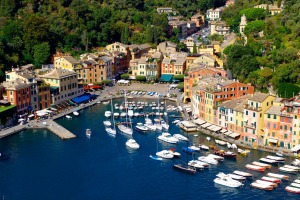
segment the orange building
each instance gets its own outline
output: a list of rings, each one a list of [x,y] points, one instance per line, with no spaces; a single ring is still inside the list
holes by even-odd
[[[12,104],[17,106],[17,110],[18,114],[21,114],[26,113],[26,112],[31,103],[30,84],[28,84],[24,81],[18,78],[13,81],[5,82],[3,82],[3,86],[5,87],[7,97],[7,101],[11,103]]]
[[[164,75],[162,74],[180,75],[184,74],[184,73],[186,69],[186,54],[182,54],[178,53],[177,54],[173,54],[169,56],[171,57],[165,57],[162,62],[161,67],[161,74]]]
[[[196,85],[197,81],[198,81],[203,77],[209,75],[218,75],[224,77],[228,76],[227,75],[226,71],[224,69],[220,68],[209,67],[205,65],[201,64],[196,64],[198,65],[191,65],[187,74],[184,79],[184,90],[185,88],[184,96],[184,100],[187,102],[189,102],[191,98],[191,90],[194,85]]]
[[[51,103],[50,86],[50,85],[45,83],[42,81],[38,81],[38,109],[40,110],[50,107]]]

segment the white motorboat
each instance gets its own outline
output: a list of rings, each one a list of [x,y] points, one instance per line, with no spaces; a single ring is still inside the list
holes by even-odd
[[[115,118],[117,118],[121,115],[120,114],[116,112],[116,113],[113,114]]]
[[[126,143],[126,146],[133,149],[137,149],[141,146],[133,139],[128,139]]]
[[[208,154],[207,157],[210,157],[218,161],[224,161],[224,157],[218,155],[212,154]]]
[[[285,175],[273,173],[268,173],[267,176],[276,178],[288,180],[289,178],[290,177]]]
[[[231,149],[232,147],[232,146],[228,141],[227,143],[227,148]]]
[[[120,111],[124,109],[125,108],[121,105],[120,104],[119,109]]]
[[[169,150],[164,150],[157,152],[156,155],[162,158],[168,159],[172,159],[174,156],[175,155],[171,154]]]
[[[227,174],[228,176],[235,180],[242,181],[246,180],[246,177],[234,174]]]
[[[235,144],[233,144],[231,145],[232,149],[237,149],[237,145]]]
[[[155,125],[157,130],[162,130],[163,128],[161,124],[160,125],[160,120],[158,119],[154,119],[155,123],[153,124]]]
[[[276,156],[268,156],[265,158],[275,160],[278,162],[284,162],[285,160],[285,158]]]
[[[294,180],[294,183],[296,183],[300,184],[300,179],[296,180],[298,179]]]
[[[184,141],[188,141],[188,138],[180,134],[174,134],[173,137],[177,138],[179,140]]]
[[[178,158],[182,155],[180,153],[175,151],[176,150],[172,148],[169,150],[172,155],[176,158]]]
[[[136,127],[135,128],[139,131],[145,132],[149,130],[146,126],[143,125],[143,123],[139,123],[141,122],[137,123]]]
[[[162,119],[161,124],[163,129],[167,131],[168,129],[169,131],[169,125],[163,120]]]
[[[112,136],[116,136],[116,130],[111,128],[112,127],[106,127],[105,129],[108,134]]]
[[[227,143],[221,140],[217,140],[217,138],[215,141],[218,145],[225,146]]]
[[[293,187],[289,186],[288,186],[284,189],[287,191],[293,193],[300,194],[300,188]]]
[[[247,177],[251,177],[254,176],[250,173],[236,170],[232,173],[242,176]]]
[[[124,117],[122,118],[126,117],[126,113],[124,112],[123,111],[120,115],[120,117]]]
[[[261,166],[262,167],[269,168],[270,170],[271,166],[271,165],[259,162],[254,161],[254,162],[251,163],[254,165]]]
[[[207,168],[207,167],[211,166],[207,163],[199,160],[197,160],[198,163]]]
[[[67,120],[68,119],[69,119],[73,118],[69,115],[66,115]]]
[[[121,132],[126,134],[131,135],[133,134],[133,130],[129,127],[128,127],[123,124],[119,124],[118,127],[118,128]]]
[[[209,147],[203,144],[202,144],[198,146],[200,147],[199,148],[203,150],[209,150]]]
[[[105,105],[109,104],[109,101],[104,101],[101,103]]]
[[[135,112],[133,116],[135,117],[139,117],[141,115],[137,112]]]
[[[239,187],[243,185],[241,182],[234,180],[230,177],[226,175],[223,172],[222,174],[220,173],[216,176],[218,177],[214,179],[214,182],[218,184],[230,187]]]
[[[194,167],[199,170],[203,170],[204,168],[204,167],[201,163],[203,162],[196,160],[192,160],[188,162],[188,165]]]
[[[283,172],[290,173],[296,173],[299,171],[294,169],[283,167],[279,167],[279,169],[278,170]]]
[[[171,123],[176,124],[180,122],[180,120],[175,120]]]
[[[107,120],[103,121],[103,124],[106,126],[110,127],[111,126],[111,122]]]
[[[260,161],[272,164],[278,163],[278,161],[266,158],[261,158]]]
[[[105,117],[109,118],[111,115],[112,114],[111,111],[105,111],[105,115],[104,113]]]
[[[128,117],[132,118],[134,114],[132,110],[128,110]]]
[[[198,160],[203,161],[201,162],[205,162],[209,164],[214,164],[214,165],[218,164],[218,161],[211,157],[200,156],[199,158],[198,156]]]
[[[288,168],[299,171],[300,169],[300,167],[293,166],[289,165],[285,165],[282,167]]]
[[[291,186],[295,187],[300,188],[300,184],[296,183],[291,183]]]
[[[261,180],[257,180],[254,182],[264,185],[269,185],[267,186],[277,187],[278,186],[277,183],[270,182],[268,181]]]
[[[151,123],[147,123],[143,125],[146,126],[149,130],[154,131],[156,131],[156,126]]]
[[[79,112],[75,111],[73,111],[73,115],[75,116],[79,116]]]
[[[210,137],[206,137],[206,140],[209,141],[212,139]]]
[[[295,166],[300,166],[300,160],[299,159],[295,159],[294,162],[293,160],[291,164]]]
[[[200,151],[200,148],[193,145],[188,147],[189,148],[195,151]]]
[[[89,138],[90,137],[92,133],[91,130],[92,129],[86,129],[86,134]]]
[[[262,176],[264,177],[261,177],[261,180],[267,181],[275,183],[279,183],[277,184],[281,183],[281,180],[279,178],[275,178],[266,176]]]
[[[164,132],[159,136],[158,135],[158,139],[168,143],[176,144],[179,140],[171,135],[170,133]]]

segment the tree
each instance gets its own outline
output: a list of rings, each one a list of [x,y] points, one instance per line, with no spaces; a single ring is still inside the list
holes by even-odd
[[[181,42],[179,44],[178,42],[176,49],[178,50],[176,51],[181,51],[188,52],[188,49],[186,44]]]
[[[181,92],[184,88],[184,84],[185,83],[181,82],[177,85],[177,88],[181,90]]]
[[[193,52],[193,54],[197,54],[197,47],[195,42],[194,41],[193,48],[192,54]]]
[[[184,75],[183,74],[181,75],[175,75],[174,74],[173,79],[179,80],[181,83],[184,79]]]
[[[153,36],[154,32],[153,34],[153,29],[152,25],[147,25],[146,30],[146,42],[149,43],[153,43],[154,41],[154,37]]]
[[[138,75],[136,77],[137,82],[138,81],[145,82],[146,80],[146,76]]]
[[[102,83],[102,85],[107,85],[111,83],[113,81],[111,80],[103,80]]]
[[[262,20],[257,20],[255,21],[249,22],[246,26],[244,31],[245,35],[249,36],[250,35],[257,34],[262,31],[264,30],[265,26],[265,22]]]
[[[34,56],[35,66],[39,68],[43,64],[44,64],[49,60],[50,54],[50,46],[47,42],[43,42],[43,43],[38,44],[33,47],[34,52]]]
[[[121,76],[121,80],[122,79],[128,80],[130,76],[127,72],[126,74],[122,74]]]

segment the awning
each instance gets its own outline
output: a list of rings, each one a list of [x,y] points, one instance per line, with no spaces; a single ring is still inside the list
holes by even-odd
[[[47,114],[48,113],[41,112],[36,114],[38,115],[36,116],[43,116]]]
[[[198,118],[198,119],[192,121],[198,125],[201,125],[207,122],[203,120]]]
[[[230,131],[228,131],[224,133],[224,135],[228,136],[233,133]]]
[[[269,137],[268,142],[277,144],[278,142],[278,140],[276,139],[272,139],[270,138]]]
[[[228,131],[229,130],[223,129],[219,132],[224,133]]]
[[[291,151],[294,152],[298,152],[300,149],[300,145],[295,145],[292,149],[291,147]]]
[[[229,136],[229,137],[234,138],[238,137],[239,135],[240,137],[240,134],[235,132],[233,134],[232,132]]]
[[[162,74],[160,78],[162,80],[160,81],[170,82],[172,78],[173,75],[171,74]]]
[[[212,125],[211,123],[206,123],[201,125],[202,128],[206,128]]]
[[[191,128],[196,127],[196,124],[193,123],[188,121],[182,121],[181,123],[184,127]]]
[[[89,101],[90,100],[90,96],[88,95],[81,95],[83,96],[76,97],[71,100],[77,104],[84,103],[82,102]]]
[[[213,131],[215,132],[219,131],[223,128],[215,125],[214,124]]]

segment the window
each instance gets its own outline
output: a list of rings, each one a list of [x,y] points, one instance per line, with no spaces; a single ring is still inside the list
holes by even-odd
[[[276,129],[276,124],[273,124],[273,128]]]
[[[255,113],[253,113],[253,117],[255,117]]]
[[[277,117],[274,113],[273,119],[276,119]]]
[[[246,111],[246,115],[248,115],[248,111]]]
[[[268,114],[268,118],[270,119],[270,114]]]

